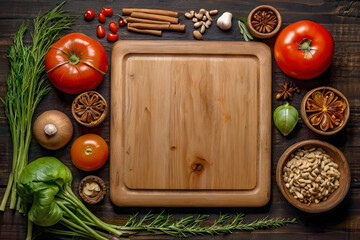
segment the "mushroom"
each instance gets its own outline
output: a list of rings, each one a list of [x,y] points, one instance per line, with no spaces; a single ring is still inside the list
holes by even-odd
[[[95,204],[101,201],[104,197],[106,193],[106,188],[105,184],[102,179],[98,177],[93,175],[90,175],[81,180],[81,181],[79,185],[79,194],[84,201],[90,204]]]
[[[52,150],[56,150],[61,148],[67,144],[70,140],[73,134],[73,127],[71,122],[69,118],[63,113],[59,111],[55,110],[50,110],[41,114],[35,121],[33,127],[33,132],[35,137],[39,144],[45,148]]]

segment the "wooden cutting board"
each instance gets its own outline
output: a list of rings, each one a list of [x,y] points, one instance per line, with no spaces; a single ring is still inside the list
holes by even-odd
[[[266,204],[270,197],[271,137],[271,51],[264,43],[181,41],[118,41],[112,49],[111,64],[111,85],[110,192],[112,201],[119,206],[160,206],[237,207],[262,206]]]

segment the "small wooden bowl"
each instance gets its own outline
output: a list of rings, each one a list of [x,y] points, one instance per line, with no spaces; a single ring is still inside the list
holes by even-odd
[[[252,10],[248,16],[247,22],[247,26],[251,34],[257,38],[266,39],[270,38],[276,35],[280,30],[282,23],[282,18],[279,12],[273,7],[269,5],[260,5]],[[274,12],[278,20],[278,23],[276,27],[272,32],[268,33],[261,33],[259,32],[252,26],[251,21],[253,17],[253,15],[259,10],[270,10]]]
[[[101,178],[98,177],[93,175],[89,175],[82,179],[79,185],[79,194],[84,201],[90,204],[95,204],[101,201],[104,197],[106,193],[106,186],[104,182]],[[100,190],[96,196],[89,196],[84,193],[84,188],[87,182],[88,183],[93,183],[92,182],[97,183],[100,188]]]
[[[108,110],[108,106],[106,101],[104,97],[99,93],[95,91],[88,91],[78,95],[74,100],[72,104],[72,114],[76,121],[80,124],[87,127],[93,127],[97,126],[103,122],[107,115]],[[98,96],[105,104],[105,109],[100,118],[96,120],[89,123],[84,122],[80,120],[78,116],[75,112],[75,103],[78,102],[79,98],[86,94],[90,94],[88,93],[98,95]]]
[[[348,192],[350,187],[350,170],[347,162],[345,157],[339,149],[332,145],[328,143],[318,140],[306,140],[295,144],[290,147],[282,154],[277,165],[276,174],[276,178],[277,184],[281,192],[286,199],[291,204],[295,207],[305,212],[314,213],[319,213],[328,211],[335,207],[344,199]],[[309,205],[301,202],[294,198],[292,194],[288,190],[285,186],[283,178],[283,169],[286,164],[290,159],[291,154],[295,152],[298,149],[303,147],[310,148],[314,147],[321,148],[327,153],[338,166],[338,170],[340,173],[340,178],[339,180],[340,184],[339,188],[329,195],[328,199],[319,203],[313,203]]]
[[[306,93],[301,103],[301,117],[308,128],[317,133],[323,135],[332,135],[337,133],[342,130],[345,126],[349,118],[350,114],[350,108],[349,103],[347,99],[341,92],[334,88],[325,86],[324,86],[313,89]],[[343,114],[344,116],[344,122],[341,126],[337,126],[331,129],[330,128],[326,131],[322,131],[321,129],[316,126],[313,126],[310,122],[307,115],[306,110],[306,102],[313,92],[318,91],[320,91],[325,90],[323,89],[332,91],[338,96],[346,102],[347,106]]]

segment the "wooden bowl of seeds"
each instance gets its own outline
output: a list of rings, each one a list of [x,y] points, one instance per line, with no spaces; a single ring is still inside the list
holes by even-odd
[[[319,213],[329,211],[338,205],[345,197],[349,191],[350,183],[350,170],[345,157],[339,149],[328,143],[317,140],[306,140],[295,144],[288,148],[282,155],[279,160],[276,171],[276,178],[277,184],[281,192],[288,202],[297,208],[305,212],[314,213]]]
[[[280,30],[282,23],[282,18],[279,12],[273,7],[269,5],[260,5],[251,11],[248,17],[247,22],[247,26],[249,30],[252,35],[258,38],[265,39],[270,38],[276,35]]]

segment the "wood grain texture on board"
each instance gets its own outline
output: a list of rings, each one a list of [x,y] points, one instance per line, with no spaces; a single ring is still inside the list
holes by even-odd
[[[112,54],[111,95],[112,116],[111,123],[111,198],[116,205],[127,206],[260,206],[266,204],[269,199],[270,189],[270,160],[271,84],[271,58],[270,49],[262,43],[217,42],[173,41],[121,41],[113,47]]]

